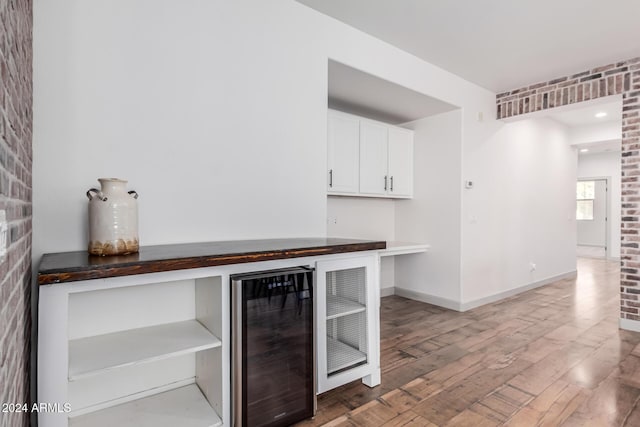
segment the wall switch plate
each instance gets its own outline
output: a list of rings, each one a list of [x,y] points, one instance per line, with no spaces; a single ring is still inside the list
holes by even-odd
[[[7,245],[8,225],[6,217],[6,210],[0,210],[0,262],[4,261],[7,251]]]
[[[474,186],[474,182],[472,181],[465,181],[465,188],[470,189],[472,189]]]

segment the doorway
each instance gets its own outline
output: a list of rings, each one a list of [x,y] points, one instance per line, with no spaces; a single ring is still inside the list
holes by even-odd
[[[603,258],[609,258],[609,234],[608,230],[609,206],[609,178],[581,178],[577,181],[576,192],[577,247],[577,255],[580,257]]]

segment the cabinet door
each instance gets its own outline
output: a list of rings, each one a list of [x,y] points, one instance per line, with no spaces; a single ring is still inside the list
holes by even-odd
[[[411,197],[413,193],[413,131],[397,128],[389,128],[388,147],[388,153],[389,195],[400,197]]]
[[[358,119],[345,115],[329,112],[328,117],[328,164],[327,189],[329,193],[357,193],[359,186],[359,123]]]
[[[377,261],[375,256],[360,257],[318,262],[316,266],[316,313],[317,367],[318,393],[324,392],[362,377],[364,383],[371,387],[380,383],[379,371],[379,318],[377,274]]]
[[[360,193],[372,195],[386,195],[389,183],[387,173],[387,147],[388,131],[386,126],[366,121],[361,121],[360,126]]]

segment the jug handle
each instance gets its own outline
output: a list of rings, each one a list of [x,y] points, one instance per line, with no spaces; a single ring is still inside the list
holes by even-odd
[[[130,196],[131,194],[134,199],[137,199],[139,196],[137,192],[133,190],[130,191],[128,191],[128,193]]]
[[[107,201],[107,197],[100,191],[94,188],[90,188],[86,193],[87,196],[89,200],[93,200],[94,196],[99,198],[102,201]]]

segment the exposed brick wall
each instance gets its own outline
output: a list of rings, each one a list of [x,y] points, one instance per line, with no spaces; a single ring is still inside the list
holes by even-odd
[[[517,89],[497,95],[497,117],[501,119],[612,95],[622,95],[623,103],[621,172],[622,188],[621,251],[621,276],[620,281],[621,303],[621,318],[640,321],[640,180],[640,58],[634,58],[567,76]]]
[[[32,138],[32,0],[1,0],[0,6],[0,210],[5,210],[9,224],[7,255],[0,264],[0,402],[29,403],[29,375],[31,316],[31,240]],[[29,413],[0,413],[0,427],[27,426],[29,421]]]
[[[640,57],[631,60],[615,63],[585,71],[569,76],[557,78],[547,82],[543,82],[505,92],[497,95],[497,117],[501,119],[528,113],[590,100],[607,96],[624,94],[632,91],[632,77],[640,62]]]

